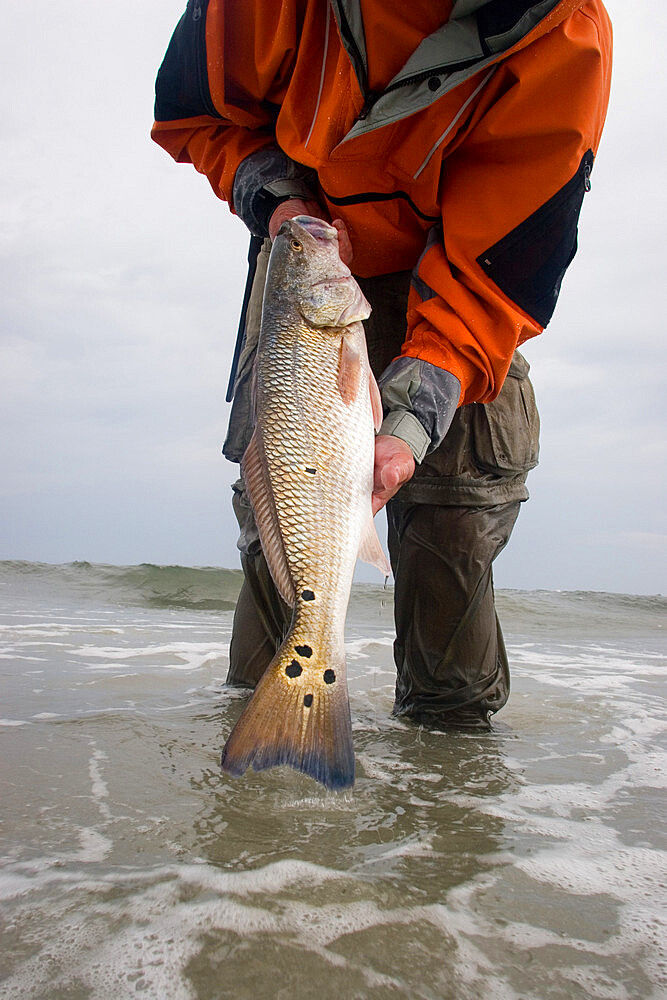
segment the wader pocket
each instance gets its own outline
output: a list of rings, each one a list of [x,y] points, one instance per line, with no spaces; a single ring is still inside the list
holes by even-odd
[[[538,464],[539,444],[539,418],[532,385],[528,377],[529,365],[520,353],[516,352],[501,392],[493,402],[486,404],[472,404],[472,441],[477,465],[483,470],[499,476],[512,476],[527,472]]]

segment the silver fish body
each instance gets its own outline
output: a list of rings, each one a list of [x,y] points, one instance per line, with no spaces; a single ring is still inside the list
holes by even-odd
[[[243,461],[243,471],[263,546],[277,589],[293,610],[290,629],[223,749],[222,768],[239,775],[251,764],[257,770],[284,763],[308,773],[328,787],[345,787],[354,781],[354,759],[345,669],[344,624],[357,555],[390,572],[374,528],[371,510],[375,429],[381,417],[379,394],[369,367],[362,321],[371,310],[338,253],[336,230],[317,219],[300,217],[283,224],[274,244],[269,264],[255,374],[256,429]]]

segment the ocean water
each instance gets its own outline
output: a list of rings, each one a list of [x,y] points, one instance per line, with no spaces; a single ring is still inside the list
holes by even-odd
[[[427,998],[431,1000],[594,998],[651,1000],[667,996],[667,859],[665,831],[665,696],[667,599],[595,593],[502,592],[497,596],[512,665],[513,693],[492,734],[435,734],[391,718],[393,683],[391,590],[363,585],[354,588],[348,619],[347,647],[358,778],[353,790],[335,795],[287,768],[231,779],[218,771],[219,751],[242,707],[244,696],[223,687],[239,572],[211,569],[5,563],[0,565],[0,811],[0,998],[19,1000],[278,998]]]

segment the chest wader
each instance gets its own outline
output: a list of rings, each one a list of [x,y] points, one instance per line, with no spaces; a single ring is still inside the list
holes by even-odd
[[[539,422],[526,361],[517,352],[500,395],[491,405],[472,404],[459,408],[444,443],[424,459],[412,479],[388,505],[388,543],[395,580],[395,656],[397,675],[394,713],[433,727],[489,728],[488,717],[504,705],[509,695],[509,666],[494,600],[492,563],[508,541],[522,502],[529,497],[525,484],[528,471],[537,464]],[[290,622],[290,611],[277,593],[266,564],[243,482],[234,483],[233,506],[241,529],[238,543],[245,577],[235,613],[227,684],[253,687],[275,653]],[[405,331],[410,271],[358,280],[374,311],[365,323],[370,358],[376,377],[399,352]],[[240,356],[230,425],[223,452],[230,460],[239,462],[252,433],[251,375],[260,322],[262,297],[270,246],[267,239],[260,252],[246,316],[244,342]]]

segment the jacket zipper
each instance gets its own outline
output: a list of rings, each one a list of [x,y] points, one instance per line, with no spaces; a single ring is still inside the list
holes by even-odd
[[[510,233],[497,242],[494,246],[477,258],[478,263],[485,268],[494,266],[525,237],[526,232],[530,232],[541,225],[545,215],[550,215],[569,199],[576,190],[583,184],[582,201],[584,194],[591,189],[591,173],[594,161],[594,153],[589,149],[584,155],[575,173],[564,186]]]
[[[350,55],[363,99],[363,105],[357,116],[357,121],[362,121],[367,118],[376,102],[383,96],[395,90],[429,79],[437,80],[437,86],[432,87],[434,91],[440,87],[440,77],[447,72],[466,68],[478,61],[476,58],[462,61],[453,66],[441,67],[415,74],[395,84],[389,86],[383,91],[373,91],[368,88],[367,69],[341,3],[337,3],[341,33],[345,47]]]
[[[206,62],[206,41],[205,37],[208,0],[193,0],[192,11],[192,18],[196,25],[197,38],[196,43],[196,69],[199,94],[202,106],[211,117],[220,118],[222,117],[213,104],[208,86],[208,78]]]
[[[363,106],[357,116],[357,121],[365,120],[372,109],[376,101],[382,96],[381,92],[369,91],[365,97]]]
[[[335,4],[339,17],[339,25],[343,44],[351,60],[364,102],[360,116],[366,117],[375,101],[380,95],[369,91],[368,86],[367,70],[359,48],[346,16],[345,12],[341,3]]]
[[[585,192],[591,191],[591,182],[592,160],[588,159],[584,164],[584,170],[583,174],[584,184],[584,188]]]
[[[475,65],[480,60],[476,57],[452,64],[448,64],[414,74],[394,84],[388,85],[384,91],[376,92],[367,89],[367,75],[357,45],[342,8],[339,3],[338,7],[342,22],[345,26],[350,49],[354,49],[355,59],[363,70],[363,81],[357,71],[357,76],[364,99],[364,103],[357,117],[357,121],[365,120],[379,98],[400,88],[420,83],[426,80],[433,81],[433,85],[429,88],[434,92],[440,88],[443,76],[448,76],[455,72],[463,70]],[[497,55],[499,60],[508,53]]]

